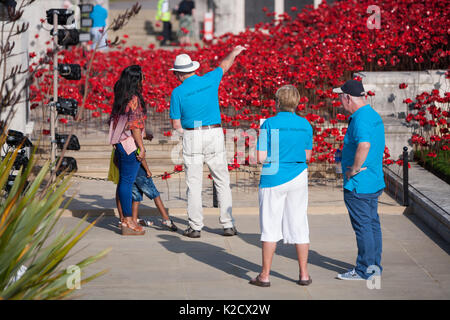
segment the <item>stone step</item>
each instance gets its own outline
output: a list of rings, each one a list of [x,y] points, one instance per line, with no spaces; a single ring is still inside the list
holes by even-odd
[[[111,146],[108,150],[100,151],[72,151],[70,150],[65,152],[65,155],[73,157],[77,159],[95,160],[96,159],[109,159],[111,154]],[[147,150],[146,158],[150,160],[166,161],[171,161],[171,153],[167,151],[163,150]]]
[[[112,147],[107,140],[89,140],[79,139],[81,150],[79,151],[92,151],[90,150],[97,151],[95,150],[104,151],[111,150]],[[150,142],[146,140],[144,142],[144,146],[149,150],[171,150],[179,141],[168,140],[164,140],[163,139]],[[49,148],[49,141],[41,141],[40,147],[45,148]],[[36,141],[32,141],[33,143],[37,143]],[[163,141],[159,143],[158,141]]]

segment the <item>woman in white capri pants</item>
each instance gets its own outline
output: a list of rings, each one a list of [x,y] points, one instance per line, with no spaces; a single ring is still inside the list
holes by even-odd
[[[295,110],[299,102],[300,96],[298,91],[293,85],[287,85],[278,89],[276,96],[278,112],[276,116],[269,118],[261,125],[257,148],[258,161],[263,164],[259,188],[259,200],[262,249],[262,271],[257,277],[251,280],[250,284],[263,287],[270,287],[269,274],[277,242],[283,238],[284,243],[295,244],[299,263],[299,285],[308,285],[312,283],[307,267],[309,244],[309,231],[307,215],[308,195],[308,175],[306,162],[310,159],[311,155],[313,134],[311,126],[307,120],[295,114]]]

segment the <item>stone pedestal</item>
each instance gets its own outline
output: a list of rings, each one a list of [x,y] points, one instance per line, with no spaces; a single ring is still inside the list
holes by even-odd
[[[355,76],[360,76],[364,85],[365,90],[374,92],[375,96],[369,97],[369,101],[371,105],[382,117],[385,125],[386,143],[393,159],[398,159],[402,154],[404,145],[411,149],[410,139],[413,131],[412,126],[405,121],[406,115],[410,112],[403,100],[409,98],[414,101],[415,97],[425,91],[431,92],[434,89],[440,90],[441,97],[450,85],[450,80],[445,78],[445,70],[429,70],[427,71],[393,72],[360,72],[355,74]],[[400,83],[405,83],[409,86],[405,89],[398,88]]]

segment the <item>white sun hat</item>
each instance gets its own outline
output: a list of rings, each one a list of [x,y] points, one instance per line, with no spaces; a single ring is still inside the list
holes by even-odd
[[[174,66],[173,68],[169,69],[169,71],[188,72],[192,72],[198,69],[200,65],[198,61],[192,61],[189,55],[185,54],[181,54],[176,57],[175,61]]]

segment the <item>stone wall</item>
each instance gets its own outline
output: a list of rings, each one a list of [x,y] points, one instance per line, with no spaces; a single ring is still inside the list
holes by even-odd
[[[403,101],[407,98],[413,99],[419,94],[425,91],[429,92],[434,89],[438,89],[442,96],[450,87],[450,80],[445,78],[445,70],[430,70],[426,71],[394,72],[361,72],[354,74],[361,77],[366,91],[373,91],[376,95],[369,98],[370,104],[382,117],[385,125],[386,143],[389,149],[392,159],[398,159],[402,154],[404,145],[411,149],[410,138],[413,131],[412,126],[405,122],[405,118],[408,113],[407,106]],[[405,89],[399,89],[399,83],[405,83],[409,86]]]
[[[61,8],[64,0],[36,0],[33,4],[25,8],[22,18],[16,22],[16,26],[21,25],[25,22],[29,23],[28,31],[12,39],[15,43],[13,54],[8,60],[6,64],[6,74],[9,74],[12,68],[18,65],[22,65],[22,69],[28,69],[30,62],[29,53],[34,52],[37,54],[36,61],[38,61],[39,56],[44,53],[47,47],[46,42],[51,40],[50,33],[46,30],[42,29],[40,19],[46,18],[46,10],[53,8]],[[23,92],[21,101],[14,108],[14,115],[9,124],[9,128],[20,131],[26,134],[30,134],[33,128],[33,124],[29,119],[29,104],[27,96],[28,92]],[[12,24],[6,24],[3,33],[4,38],[8,35]],[[17,88],[23,87],[24,76],[18,76],[15,80],[21,84]],[[10,110],[3,110],[1,116],[3,120]],[[3,70],[0,70],[0,76],[3,76]]]

